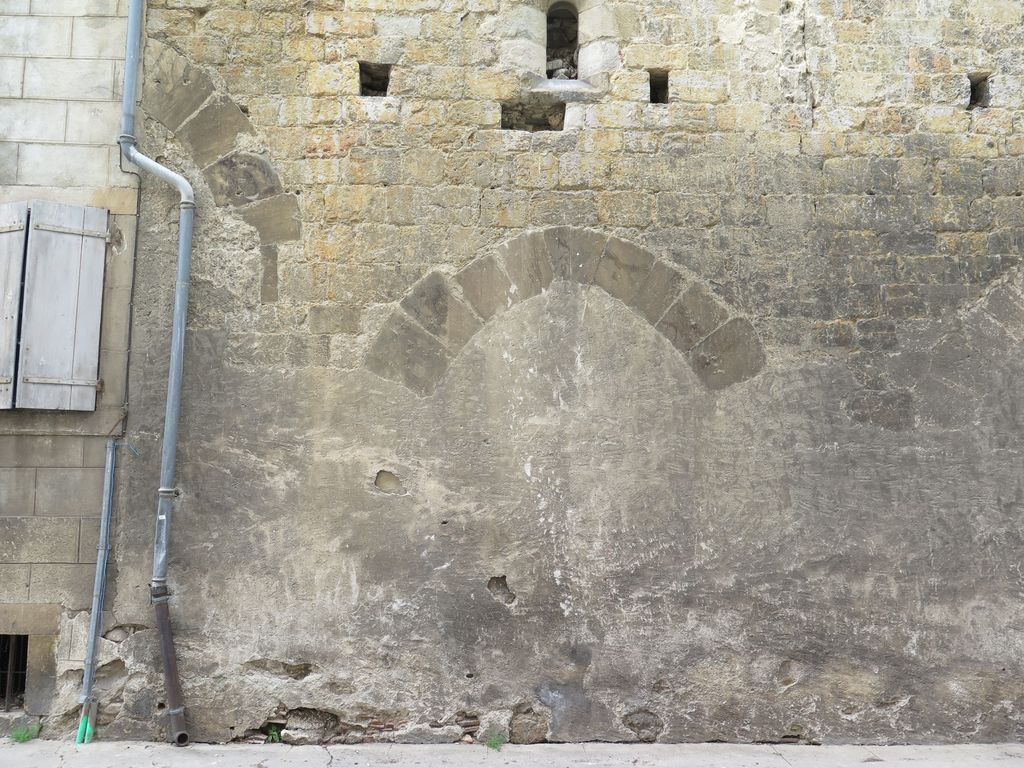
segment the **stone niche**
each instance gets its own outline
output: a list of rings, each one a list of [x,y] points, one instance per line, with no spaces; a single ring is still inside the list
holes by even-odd
[[[527,92],[536,95],[550,95],[566,101],[583,101],[597,99],[607,91],[611,73],[621,65],[619,44],[614,14],[605,0],[580,0],[574,3],[563,0],[536,0],[504,8],[494,21],[503,63],[522,77]],[[549,70],[549,62],[553,64],[556,58],[560,65]],[[557,39],[548,40],[552,33]]]

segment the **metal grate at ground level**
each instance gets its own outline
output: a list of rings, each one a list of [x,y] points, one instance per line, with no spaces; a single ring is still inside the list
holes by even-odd
[[[23,708],[27,675],[28,637],[24,635],[0,635],[0,709],[6,712]]]

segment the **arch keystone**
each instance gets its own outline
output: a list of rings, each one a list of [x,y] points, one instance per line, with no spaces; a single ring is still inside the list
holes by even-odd
[[[506,273],[515,286],[514,298],[516,303],[538,295],[549,286],[553,278],[553,273],[548,256],[546,243],[542,233],[532,232],[514,239],[498,247],[498,253],[501,258]]]

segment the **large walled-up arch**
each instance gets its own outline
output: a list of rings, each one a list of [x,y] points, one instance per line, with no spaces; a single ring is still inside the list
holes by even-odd
[[[524,233],[481,255],[453,276],[434,270],[413,286],[392,312],[367,353],[366,366],[379,376],[398,382],[422,396],[431,394],[460,350],[486,324],[516,304],[538,295],[557,279],[600,288],[646,320],[682,354],[707,388],[717,391],[753,377],[766,365],[765,349],[751,322],[719,301],[701,281],[630,242],[582,228],[556,227]]]

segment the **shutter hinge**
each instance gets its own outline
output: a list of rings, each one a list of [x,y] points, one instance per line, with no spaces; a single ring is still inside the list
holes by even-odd
[[[26,228],[24,223],[19,223],[10,225],[0,226],[0,234],[4,233],[22,231]]]
[[[34,229],[64,234],[69,234],[102,239],[106,242],[110,242],[110,236],[109,232],[103,232],[99,231],[65,227],[44,223],[33,223],[32,228]]]
[[[9,377],[0,377],[0,385],[12,384],[13,380],[13,379]]]

